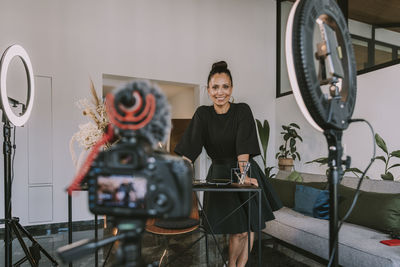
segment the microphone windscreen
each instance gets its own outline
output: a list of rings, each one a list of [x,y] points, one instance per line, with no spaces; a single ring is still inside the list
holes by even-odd
[[[121,99],[122,105],[126,105],[129,103],[128,107],[135,104],[130,99],[126,99],[126,92],[132,95],[136,93],[140,94],[141,101],[143,101],[142,106],[144,107],[150,104],[145,102],[150,98],[146,97],[150,94],[154,96],[155,102],[155,111],[150,121],[141,128],[134,130],[135,134],[146,138],[151,144],[153,146],[157,145],[159,142],[164,143],[168,140],[171,128],[171,109],[166,96],[157,85],[146,80],[136,80],[126,84],[116,89],[113,93],[116,97],[120,94],[125,94]]]

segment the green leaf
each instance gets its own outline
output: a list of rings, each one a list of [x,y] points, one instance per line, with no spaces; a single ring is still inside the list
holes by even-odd
[[[321,165],[328,164],[328,158],[326,157],[320,157],[322,158],[318,158],[311,161],[306,162],[305,164],[315,163],[319,163]]]
[[[271,174],[272,169],[276,168],[273,166],[271,167],[266,167],[265,170],[265,174],[267,178],[272,178],[276,175],[275,174]]]
[[[349,172],[358,173],[362,174],[363,172],[357,168],[349,168],[345,170],[344,173]]]
[[[385,173],[387,174],[382,174],[381,177],[383,180],[391,180],[393,181],[394,179],[393,174],[389,172]]]
[[[398,162],[397,164],[395,164],[389,167],[388,170],[395,167],[399,167],[400,165]]]
[[[300,129],[300,127],[295,123],[290,123],[289,125],[298,129]]]
[[[280,154],[280,152],[278,152],[279,153],[276,153],[275,157],[277,160]]]
[[[298,140],[299,138],[302,143],[303,141],[302,137],[298,136],[297,135]]]
[[[279,148],[279,150],[283,151],[284,149],[284,145],[281,145]]]
[[[296,143],[295,139],[291,138],[293,139],[290,139],[290,146],[293,147],[297,144]]]
[[[392,152],[391,151],[390,155],[395,157],[400,158],[400,150],[397,150]]]
[[[299,153],[297,152],[295,152],[299,160],[300,162],[301,160],[301,158]]]
[[[296,158],[296,154],[292,154],[292,159],[295,160]]]
[[[378,156],[374,158],[377,159],[382,160],[386,165],[386,158],[383,156]]]
[[[264,166],[266,166],[266,160],[261,154],[261,156]]]
[[[282,125],[282,128],[286,131],[290,128],[284,125]]]
[[[384,151],[384,152],[388,154],[388,152],[387,147],[385,142],[382,138],[382,136],[381,138],[377,132],[375,135],[376,144]]]
[[[290,137],[290,134],[286,133],[283,138],[285,140],[283,141],[287,141]]]

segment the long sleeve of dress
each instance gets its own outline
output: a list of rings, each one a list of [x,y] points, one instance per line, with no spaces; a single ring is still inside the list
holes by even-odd
[[[204,144],[204,126],[200,115],[201,111],[201,107],[196,110],[196,111],[183,136],[175,148],[175,153],[179,155],[184,156],[188,158],[193,162],[194,162],[201,152]]]
[[[240,104],[240,111],[238,112],[239,116],[238,121],[238,128],[236,138],[236,151],[237,155],[244,154],[250,154],[250,157],[256,156],[260,154],[260,151],[258,141],[257,133],[255,123],[250,107],[246,104]]]

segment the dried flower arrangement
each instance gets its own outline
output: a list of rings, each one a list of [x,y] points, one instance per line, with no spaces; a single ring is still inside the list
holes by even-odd
[[[97,94],[92,80],[90,80],[90,89],[92,98],[90,102],[87,98],[78,100],[76,104],[80,110],[82,110],[83,115],[88,117],[92,120],[84,124],[79,124],[79,131],[77,132],[71,137],[69,146],[72,159],[74,166],[78,169],[81,163],[86,151],[90,150],[102,136],[109,122],[108,119],[105,103],[99,98]],[[79,157],[77,160],[74,148],[75,141],[82,150]],[[107,144],[106,147],[110,147],[110,144]]]

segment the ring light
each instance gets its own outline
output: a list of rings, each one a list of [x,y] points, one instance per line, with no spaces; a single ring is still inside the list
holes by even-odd
[[[344,16],[334,0],[297,0],[293,6],[289,15],[286,32],[286,56],[289,79],[298,106],[309,123],[319,131],[330,129],[343,130],[347,128],[354,109],[356,97],[356,74],[355,61],[350,37]],[[322,39],[315,47],[315,38]],[[328,91],[322,89],[328,85]]]
[[[335,0],[297,0],[293,6],[289,15],[286,32],[286,55],[289,78],[296,101],[307,121],[316,129],[324,133],[328,144],[328,160],[329,172],[328,176],[329,190],[329,251],[330,259],[328,265],[338,266],[338,188],[343,172],[342,165],[350,166],[350,156],[342,161],[343,149],[341,141],[343,132],[348,126],[354,109],[356,97],[356,74],[355,61],[350,37],[345,19]]]
[[[1,59],[0,68],[0,93],[1,105],[4,113],[7,118],[13,125],[17,126],[21,126],[25,124],[28,120],[31,114],[32,110],[35,92],[34,77],[32,65],[29,57],[27,53],[24,48],[19,45],[12,45],[6,49]],[[27,76],[28,87],[27,96],[27,105],[26,109],[21,116],[15,115],[11,108],[8,98],[7,93],[7,75],[8,69],[12,59],[17,56],[20,57],[24,65]]]

